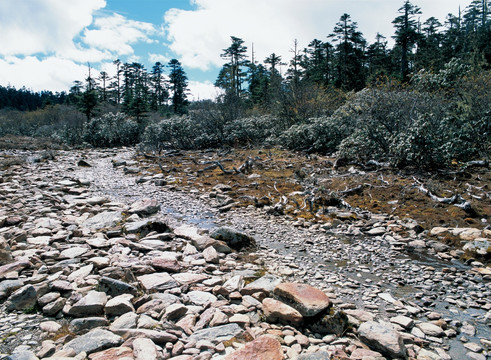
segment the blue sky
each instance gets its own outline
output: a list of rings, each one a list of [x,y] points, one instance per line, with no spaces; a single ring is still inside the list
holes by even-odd
[[[220,57],[222,50],[228,46],[232,35],[242,38],[250,49],[254,43],[255,58],[261,61],[273,52],[280,55],[285,63],[290,60],[294,39],[298,40],[299,49],[303,49],[314,38],[325,40],[343,13],[348,13],[369,42],[373,42],[378,31],[390,41],[393,34],[392,22],[404,0],[162,0],[0,0],[0,85],[25,86],[35,91],[47,90],[58,91],[68,90],[75,80],[82,80],[87,76],[88,62],[95,72],[104,70],[111,74],[115,72],[112,61],[119,58],[124,62],[141,62],[149,70],[156,61],[166,63],[173,58],[177,58],[188,75],[192,99],[213,98],[218,93],[213,84],[223,61]],[[448,13],[458,14],[459,5],[463,10],[471,0],[412,0],[422,9],[421,22],[432,16],[437,17],[443,24]]]

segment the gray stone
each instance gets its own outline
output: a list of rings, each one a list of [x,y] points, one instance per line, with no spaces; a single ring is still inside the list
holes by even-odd
[[[0,282],[0,300],[8,296],[14,291],[20,288],[24,285],[24,281],[20,279],[16,279],[12,280],[5,280]]]
[[[444,330],[440,327],[432,323],[428,322],[423,322],[425,323],[420,323],[416,325],[425,335],[433,336],[438,337],[444,336]]]
[[[144,234],[149,232],[154,231],[161,233],[169,232],[171,230],[169,226],[163,221],[157,218],[151,218],[132,222],[127,222],[124,226],[125,231],[130,234],[137,233]]]
[[[297,360],[330,360],[331,358],[329,354],[329,353],[322,351],[318,351],[318,352],[307,354],[302,354],[297,357]]]
[[[110,228],[114,227],[123,220],[122,211],[104,211],[99,213],[83,222],[82,226],[93,230],[97,230],[105,228]]]
[[[236,323],[231,323],[233,324],[228,324],[204,329],[194,332],[188,339],[196,341],[204,340],[210,341],[213,343],[218,343],[229,340],[232,338],[237,336],[242,333],[243,329]]]
[[[7,311],[20,310],[25,310],[32,309],[36,305],[37,297],[37,293],[35,288],[31,285],[26,285],[12,293],[8,300]]]
[[[141,338],[139,337],[147,338],[151,340],[155,343],[161,345],[170,342],[174,343],[178,340],[177,336],[164,331],[155,330],[151,329],[116,329],[113,331],[117,334],[120,334],[126,337],[132,337]]]
[[[86,318],[82,318],[74,319],[70,322],[69,326],[69,330],[77,334],[100,327],[106,326],[109,324],[108,320],[102,317],[88,317]]]
[[[253,237],[249,235],[234,229],[227,227],[221,227],[214,230],[210,235],[213,239],[224,241],[227,245],[233,249],[238,250],[245,248],[256,248],[256,241]]]
[[[107,277],[102,277],[99,282],[99,290],[104,292],[110,296],[116,296],[127,293],[134,295],[136,295],[137,291],[136,287],[133,286],[123,281]]]
[[[60,253],[59,258],[62,259],[73,259],[78,257],[84,254],[88,251],[89,251],[89,248],[83,247],[71,247],[69,248],[64,250]]]
[[[260,292],[264,293],[268,296],[269,294],[273,292],[274,288],[281,283],[281,279],[277,276],[270,274],[266,274],[260,278],[248,284],[240,291],[242,295],[252,295],[253,293]]]
[[[110,299],[106,304],[104,310],[106,315],[110,316],[121,315],[128,312],[134,312],[135,310],[131,302],[134,296],[130,294],[123,294]]]
[[[86,334],[76,338],[67,343],[63,348],[67,350],[72,348],[77,354],[83,351],[89,354],[106,349],[112,347],[118,346],[124,341],[120,336],[116,335],[109,331],[101,329],[94,329]]]
[[[217,297],[214,295],[208,292],[200,291],[191,291],[186,294],[189,298],[190,302],[196,305],[205,305],[208,303],[213,303],[217,301]]]
[[[139,315],[133,312],[123,314],[114,321],[112,323],[109,330],[114,331],[120,329],[127,329],[136,328]]]
[[[11,360],[39,360],[39,359],[32,351],[28,350],[24,351],[21,351],[12,353],[11,355],[6,358],[6,359]]]
[[[129,213],[144,216],[150,215],[156,213],[160,210],[160,204],[154,199],[141,199],[132,204],[129,210]]]
[[[107,301],[107,296],[104,292],[100,292],[92,290],[88,292],[88,294],[81,299],[70,308],[67,314],[73,316],[85,317],[93,315],[97,315],[102,314],[105,305]]]
[[[133,341],[133,353],[136,360],[155,360],[158,358],[158,354],[157,349],[153,341],[149,339],[145,338],[138,338]]]
[[[358,332],[359,338],[365,343],[373,349],[392,358],[408,359],[407,351],[402,338],[400,335],[389,323],[383,322],[368,321],[359,326]]]

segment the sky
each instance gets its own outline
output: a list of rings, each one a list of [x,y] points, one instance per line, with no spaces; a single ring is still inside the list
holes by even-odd
[[[180,61],[189,79],[190,100],[214,98],[219,92],[213,85],[224,60],[220,55],[230,44],[231,35],[243,39],[250,57],[253,47],[255,60],[262,61],[273,52],[282,57],[282,62],[290,62],[295,38],[301,51],[313,39],[326,40],[342,14],[348,13],[369,43],[374,42],[377,31],[385,36],[391,47],[394,33],[393,22],[404,0],[35,0],[0,0],[0,86],[25,87],[34,91],[68,91],[75,80],[83,80],[88,76],[89,63],[94,77],[100,70],[114,75],[113,60],[142,63],[149,71],[157,60],[165,64],[174,57]],[[413,0],[412,3],[422,8],[421,23],[433,15],[443,23],[449,13],[458,14],[459,6],[463,10],[471,0]]]

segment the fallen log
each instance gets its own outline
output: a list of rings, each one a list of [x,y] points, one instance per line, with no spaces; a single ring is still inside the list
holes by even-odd
[[[471,214],[475,214],[475,212],[472,208],[471,204],[467,201],[459,194],[455,194],[450,197],[440,197],[432,193],[429,189],[425,188],[421,182],[414,178],[414,179],[418,185],[418,190],[430,197],[433,201],[444,204],[453,205],[458,207]]]

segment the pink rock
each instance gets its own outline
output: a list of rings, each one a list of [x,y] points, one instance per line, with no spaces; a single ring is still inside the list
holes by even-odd
[[[303,316],[308,317],[314,316],[318,314],[331,306],[331,301],[325,293],[318,289],[306,284],[294,283],[283,283],[276,286],[274,290],[274,295],[281,301],[289,305],[299,311]]]
[[[228,355],[224,360],[283,360],[284,356],[281,348],[281,344],[276,340],[270,337],[266,336],[262,336],[247,344],[242,348]]]
[[[295,309],[277,300],[270,298],[265,298],[262,303],[263,307],[263,311],[265,315],[267,321],[272,323],[279,322],[285,324],[290,324],[294,326],[300,326],[303,322],[303,316]]]

